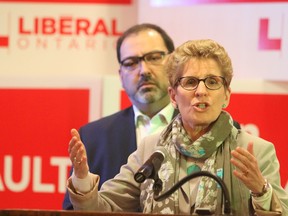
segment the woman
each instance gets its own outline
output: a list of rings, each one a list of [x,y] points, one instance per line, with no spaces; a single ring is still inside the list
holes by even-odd
[[[234,127],[232,117],[222,109],[228,106],[231,93],[230,84],[233,73],[231,61],[228,55],[222,46],[211,40],[198,40],[186,42],[175,50],[168,58],[166,69],[170,83],[169,92],[172,105],[181,112],[167,127],[162,133],[144,138],[137,151],[130,155],[127,164],[122,167],[119,174],[113,179],[106,182],[98,193],[97,186],[100,177],[89,172],[85,150],[76,130],[72,129],[72,138],[69,145],[69,155],[74,167],[73,176],[68,179],[68,187],[71,201],[75,210],[118,211],[141,211],[145,213],[180,214],[190,214],[204,208],[218,215],[222,213],[222,195],[213,179],[206,177],[196,178],[187,183],[165,200],[157,202],[153,199],[153,188],[154,180],[148,179],[141,184],[134,181],[134,175],[140,167],[157,148],[162,147],[165,151],[166,156],[158,173],[163,183],[162,193],[168,190],[177,182],[189,174],[200,170],[204,170],[219,176],[224,180],[230,194],[233,214],[244,216],[251,214],[255,211],[257,215],[285,215],[288,204],[288,196],[280,184],[279,165],[273,144],[260,138],[251,135]],[[251,196],[253,201],[248,203]]]

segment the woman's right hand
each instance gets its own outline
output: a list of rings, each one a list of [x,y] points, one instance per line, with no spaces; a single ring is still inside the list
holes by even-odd
[[[87,161],[87,156],[86,152],[85,147],[80,138],[80,136],[77,130],[76,129],[72,129],[71,131],[71,135],[72,137],[69,143],[68,151],[69,153],[69,157],[73,165],[74,171],[74,175],[78,178],[82,179],[86,177],[88,174],[89,169]]]

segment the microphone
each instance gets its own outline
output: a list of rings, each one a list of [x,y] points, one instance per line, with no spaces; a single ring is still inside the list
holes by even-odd
[[[159,179],[158,174],[158,172],[165,157],[165,155],[162,150],[166,150],[162,147],[158,149],[149,157],[149,158],[139,169],[134,176],[135,181],[139,183],[143,183],[146,179],[150,178],[155,180],[155,181]]]

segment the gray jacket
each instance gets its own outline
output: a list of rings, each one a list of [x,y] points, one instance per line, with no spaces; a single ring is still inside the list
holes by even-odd
[[[94,187],[92,191],[84,195],[77,194],[73,187],[71,178],[68,179],[68,188],[71,201],[75,210],[104,211],[133,212],[142,211],[144,202],[146,195],[143,194],[144,188],[142,188],[143,184],[137,183],[134,179],[134,175],[142,164],[147,160],[156,149],[157,142],[159,138],[160,133],[144,138],[137,150],[129,156],[127,164],[122,166],[119,174],[113,179],[109,180],[103,184],[101,189],[98,193],[97,187],[100,177],[96,175],[93,175],[93,183]],[[254,144],[254,153],[257,159],[261,171],[263,175],[270,183],[273,189],[273,193],[271,205],[272,212],[256,210],[257,215],[281,215],[273,212],[282,208],[285,213],[281,214],[285,216],[288,210],[288,195],[280,185],[279,164],[273,144],[258,137],[253,136],[243,131],[238,135],[237,142],[238,146],[246,148],[248,143],[252,141]],[[189,205],[189,199],[187,203],[180,202],[180,205]],[[190,214],[190,212],[179,212],[182,214]],[[248,188],[246,193],[249,193]]]

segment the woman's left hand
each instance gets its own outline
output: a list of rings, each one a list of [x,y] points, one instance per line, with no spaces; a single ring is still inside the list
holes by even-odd
[[[231,162],[237,169],[233,171],[233,174],[238,178],[246,185],[248,189],[255,193],[260,193],[262,190],[264,183],[265,185],[265,180],[258,166],[258,164],[257,160],[254,155],[253,148],[253,142],[249,142],[248,145],[247,149],[241,148],[243,147],[237,147],[234,151],[233,149],[231,153],[233,157],[231,158]]]

